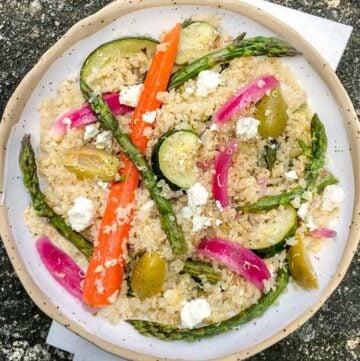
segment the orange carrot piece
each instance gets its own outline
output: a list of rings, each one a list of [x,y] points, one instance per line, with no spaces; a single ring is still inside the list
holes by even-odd
[[[113,184],[109,194],[97,241],[94,246],[93,255],[88,267],[83,287],[83,300],[90,306],[99,307],[108,305],[114,302],[119,291],[124,275],[125,262],[123,258],[130,227],[133,211],[132,206],[135,200],[135,194],[140,178],[139,174],[134,164],[122,154],[120,159],[125,163],[125,167],[121,170],[121,175],[126,177],[124,182]],[[176,56],[181,29],[181,25],[177,24],[162,40],[163,51],[157,51],[150,66],[138,104],[134,111],[131,124],[132,128],[131,140],[144,153],[149,139],[143,135],[145,128],[152,126],[142,120],[142,115],[147,112],[157,110],[162,103],[157,99],[157,93],[166,90],[169,81]]]

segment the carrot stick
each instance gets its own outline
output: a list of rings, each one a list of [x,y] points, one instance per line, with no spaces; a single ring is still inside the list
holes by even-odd
[[[105,211],[91,260],[88,267],[83,287],[83,300],[91,306],[98,307],[109,305],[114,302],[124,276],[125,263],[123,258],[129,233],[135,199],[135,194],[140,178],[138,171],[133,163],[123,155],[119,158],[126,164],[120,174],[125,177],[124,182],[112,184]],[[150,66],[138,104],[134,111],[131,124],[132,128],[131,140],[144,154],[149,139],[143,134],[146,127],[152,126],[142,120],[142,115],[147,112],[156,110],[161,106],[161,102],[157,99],[157,93],[166,90],[169,81],[176,56],[181,29],[181,25],[177,24],[171,31],[164,36],[161,46],[164,47],[164,51],[157,51]]]

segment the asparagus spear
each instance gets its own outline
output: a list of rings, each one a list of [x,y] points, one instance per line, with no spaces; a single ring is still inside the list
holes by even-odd
[[[273,209],[281,205],[286,205],[290,203],[296,196],[299,196],[306,190],[300,187],[296,187],[289,191],[277,195],[267,196],[261,198],[255,203],[251,205],[244,207],[244,211],[252,213]]]
[[[327,138],[324,126],[320,120],[317,114],[314,115],[311,121],[311,127],[310,131],[311,135],[311,156],[310,161],[306,169],[306,177],[308,189],[310,190],[314,189],[316,180],[320,171],[325,165],[325,155],[327,147]]]
[[[23,138],[19,158],[19,164],[23,174],[23,182],[31,197],[32,204],[38,216],[48,218],[49,223],[64,237],[72,243],[77,248],[82,252],[87,259],[90,259],[92,252],[94,246],[78,233],[73,230],[68,226],[63,218],[55,213],[50,206],[46,203],[45,195],[41,192],[37,172],[37,168],[35,154],[31,144],[31,139],[30,135],[25,135]]]
[[[317,179],[320,172],[323,168],[325,164],[325,156],[327,148],[327,138],[324,126],[316,113],[314,115],[311,121],[311,127],[310,131],[311,135],[311,147],[307,146],[305,142],[299,139],[299,145],[307,156],[310,156],[310,161],[305,170],[306,174],[305,178],[307,182],[307,189],[319,193],[328,185],[337,183],[337,179],[333,176],[329,175],[322,180],[319,184],[316,184]],[[278,195],[262,197],[255,203],[244,208],[246,212],[257,212],[270,209],[275,208],[281,205],[289,204],[295,197],[301,194],[306,190],[300,187],[296,187],[288,192],[282,193]]]
[[[214,336],[218,334],[226,332],[248,322],[257,317],[262,316],[267,309],[271,306],[287,286],[289,279],[289,275],[287,266],[278,270],[277,281],[277,286],[275,290],[273,290],[262,296],[258,303],[251,306],[247,309],[229,319],[213,324],[193,329],[183,329],[172,326],[165,325],[160,323],[141,320],[127,320],[128,323],[132,324],[137,331],[146,336],[153,336],[165,341],[171,341],[178,340],[192,342],[205,338]]]
[[[101,96],[96,95],[88,85],[84,81],[80,80],[80,88],[86,101],[89,103],[91,108],[104,128],[112,132],[113,135],[125,154],[132,160],[141,175],[143,182],[149,191],[157,206],[162,227],[168,238],[174,254],[180,255],[186,253],[187,248],[184,236],[176,221],[176,218],[169,200],[165,199],[161,194],[161,190],[157,185],[157,180],[156,176],[140,151],[132,142],[129,136],[121,131],[119,127],[118,122],[107,105],[103,100]]]
[[[338,179],[336,178],[331,174],[328,175],[319,181],[315,187],[314,190],[316,193],[320,193],[329,185],[338,183]]]
[[[205,279],[210,283],[214,284],[221,280],[221,275],[220,273],[215,271],[212,266],[211,264],[198,261],[195,261],[187,260],[184,265],[183,272],[188,274],[194,278],[201,281]]]
[[[300,54],[296,49],[280,39],[268,37],[260,37],[262,36],[246,39],[244,39],[245,33],[243,33],[227,46],[223,48],[210,53],[189,64],[182,67],[171,77],[168,89],[177,88],[188,80],[196,76],[200,72],[210,68],[220,63],[226,62],[237,57],[259,56],[264,55],[270,57],[275,57],[294,56]]]

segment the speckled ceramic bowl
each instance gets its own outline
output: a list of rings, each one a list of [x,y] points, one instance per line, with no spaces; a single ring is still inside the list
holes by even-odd
[[[8,103],[0,128],[0,159],[2,172],[0,188],[2,196],[0,227],[1,235],[15,269],[27,291],[34,301],[46,314],[73,331],[104,349],[117,355],[136,360],[176,359],[191,360],[239,360],[254,354],[273,344],[295,330],[314,314],[336,288],[347,270],[358,242],[360,210],[359,201],[359,139],[360,129],[356,115],[350,100],[335,74],[317,52],[295,32],[265,12],[236,0],[180,0],[171,2],[164,0],[121,0],[111,4],[96,14],[78,23],[51,48],[21,83]],[[223,18],[222,27],[233,36],[245,30],[250,35],[276,35],[285,39],[303,53],[302,57],[283,60],[294,69],[314,108],[325,123],[329,140],[329,154],[333,161],[330,168],[339,178],[347,194],[336,227],[338,234],[337,239],[328,241],[322,250],[312,260],[319,276],[320,290],[307,292],[290,285],[277,304],[269,309],[264,316],[243,326],[238,330],[196,343],[173,342],[168,343],[139,335],[130,325],[123,322],[113,326],[105,320],[91,316],[74,298],[69,296],[45,271],[35,250],[34,241],[22,220],[22,211],[30,201],[22,183],[17,161],[21,139],[24,133],[32,133],[34,142],[38,142],[38,126],[39,116],[35,108],[40,100],[53,95],[60,82],[79,72],[82,63],[89,52],[102,43],[123,35],[139,33],[159,37],[160,32],[195,13],[211,12]]]

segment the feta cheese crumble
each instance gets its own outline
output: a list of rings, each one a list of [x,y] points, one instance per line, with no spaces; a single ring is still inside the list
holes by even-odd
[[[142,91],[143,89],[143,84],[137,84],[139,85],[134,85],[125,87],[120,91],[119,100],[121,104],[127,105],[132,107],[136,107]]]
[[[142,120],[147,123],[150,124],[154,123],[156,119],[157,112],[156,110],[154,111],[147,112],[142,115]]]
[[[110,148],[112,144],[112,135],[111,131],[105,131],[103,132],[102,132],[96,136],[95,145],[95,146],[97,149],[101,149]]]
[[[309,202],[301,204],[297,211],[297,215],[302,219],[305,225],[310,231],[314,230],[318,227],[309,211]]]
[[[202,206],[206,204],[208,200],[209,195],[205,187],[201,183],[196,183],[190,188],[187,193],[188,197],[188,205],[182,208],[181,213],[182,217],[187,220],[192,220],[193,227],[192,230],[194,233],[202,229],[211,225],[211,219],[202,215]]]
[[[98,124],[90,124],[85,127],[84,135],[83,136],[83,140],[88,140],[96,136],[100,132]]]
[[[204,186],[200,183],[196,183],[190,188],[189,188],[187,193],[188,195],[188,203],[189,207],[193,209],[199,206],[205,205],[207,203],[209,195],[208,192]]]
[[[258,135],[258,128],[260,124],[259,120],[256,119],[252,117],[242,117],[237,121],[236,126],[236,132],[237,136],[241,139],[247,140],[249,139],[256,138]]]
[[[322,209],[326,211],[332,211],[340,205],[340,204],[343,200],[345,196],[345,193],[343,189],[338,185],[328,185],[324,190],[323,194],[323,198]]]
[[[296,180],[298,179],[298,175],[296,171],[295,170],[291,170],[289,171],[284,174],[286,179],[291,180]]]
[[[93,203],[90,199],[80,196],[74,200],[74,204],[67,212],[68,217],[68,221],[72,229],[78,232],[80,232],[89,227],[92,223],[96,213],[95,208]]]
[[[189,302],[186,302],[180,313],[182,326],[186,328],[190,328],[191,329],[198,325],[205,319],[211,315],[211,308],[207,300],[198,298]]]
[[[218,73],[210,70],[204,70],[206,71],[201,71],[198,75],[197,81],[196,84],[196,93],[198,96],[205,97],[216,89],[220,84],[221,78],[221,74]]]

